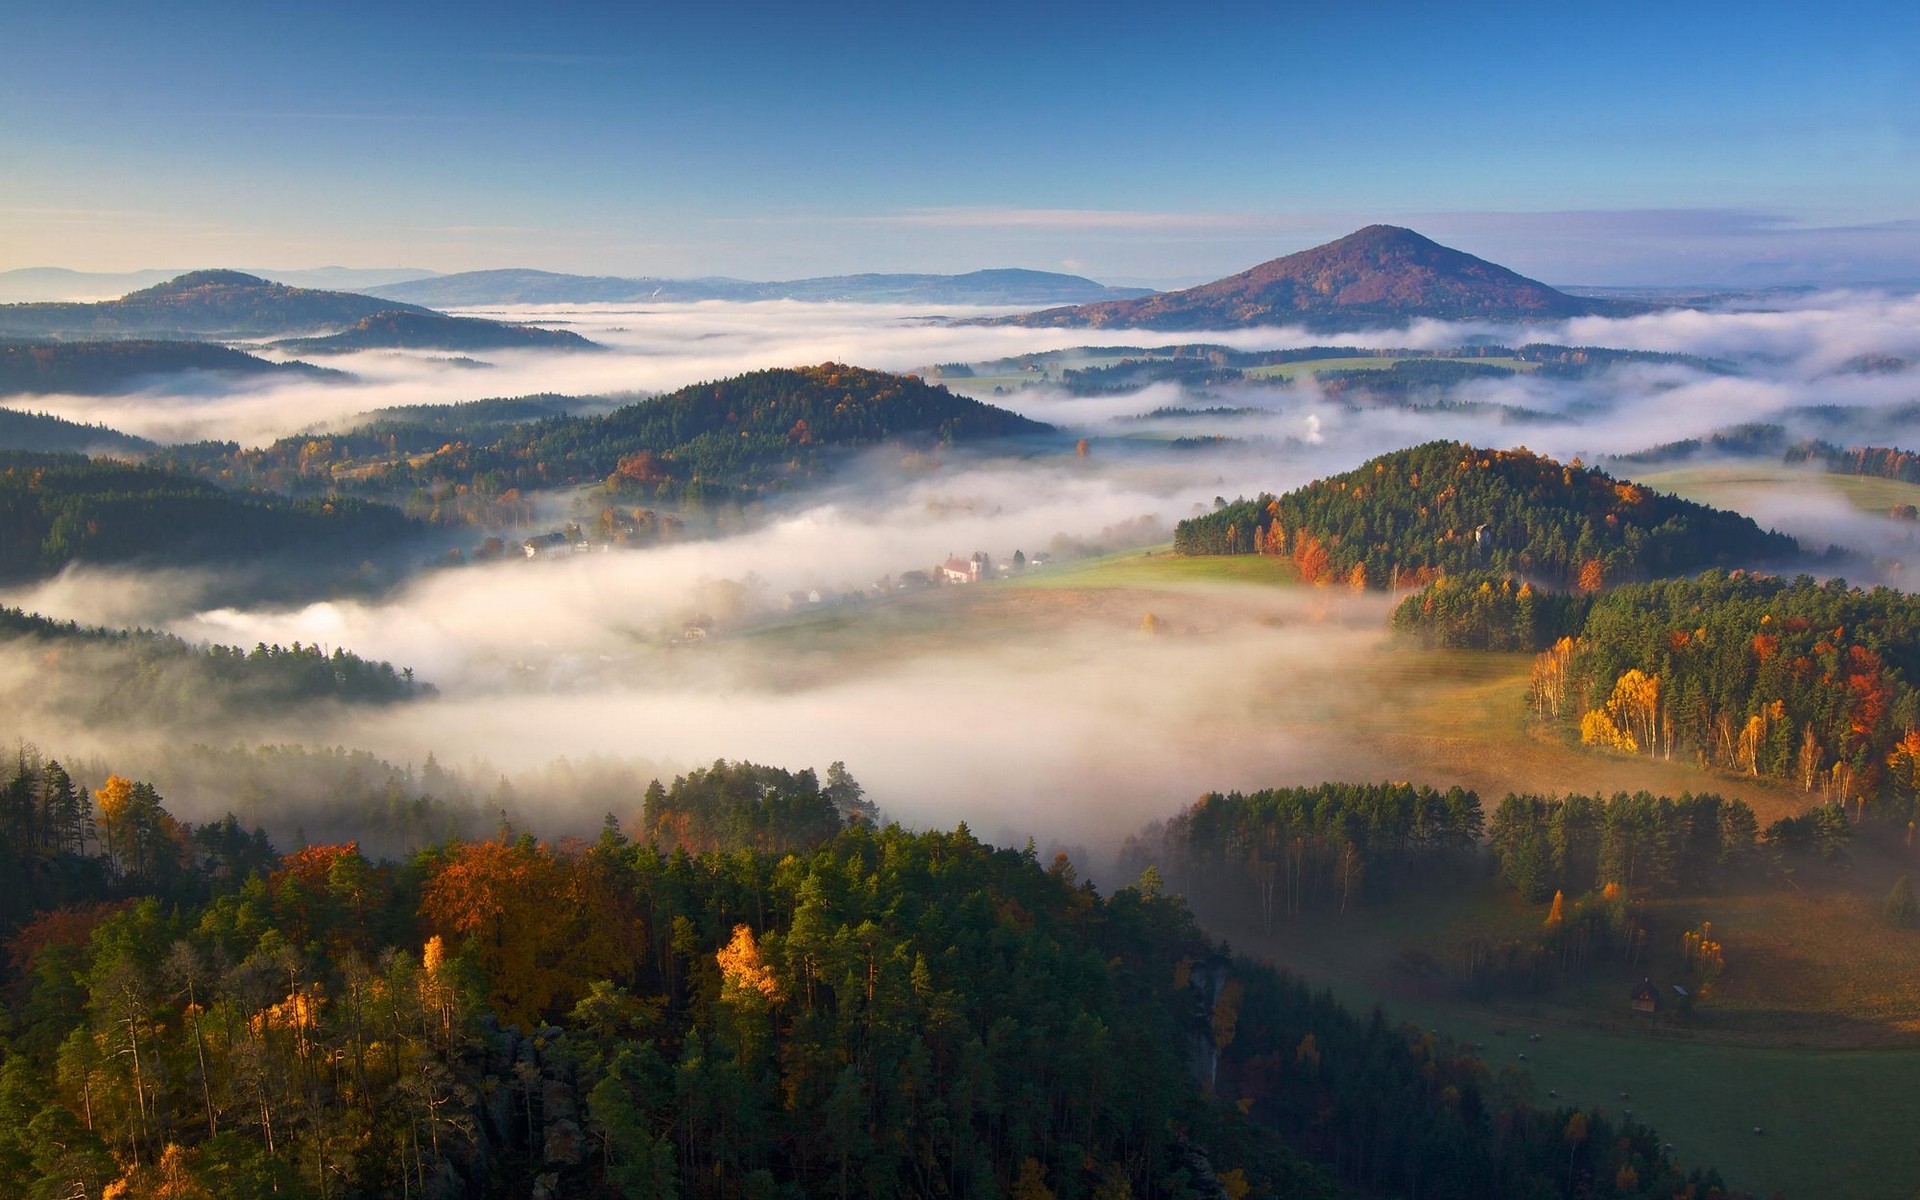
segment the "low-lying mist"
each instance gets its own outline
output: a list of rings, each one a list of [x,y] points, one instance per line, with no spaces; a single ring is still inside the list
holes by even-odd
[[[967,820],[980,833],[1105,846],[1209,789],[1380,777],[1391,768],[1363,748],[1300,732],[1308,720],[1378,702],[1354,667],[1387,652],[1384,599],[1242,585],[1053,590],[1038,586],[1078,555],[1151,546],[1216,499],[1283,490],[1389,450],[1442,437],[1565,457],[1628,453],[1746,422],[1785,422],[1796,435],[1818,433],[1817,405],[1851,408],[1850,429],[1914,449],[1902,408],[1920,397],[1920,300],[1836,293],[1787,312],[1678,312],[1514,330],[1423,322],[1409,330],[1337,338],[1278,329],[1227,334],[1013,329],[952,324],[904,307],[780,303],[515,309],[484,314],[560,323],[614,347],[609,355],[491,354],[491,369],[458,368],[424,355],[357,355],[336,362],[360,380],[200,398],[52,398],[34,405],[156,438],[217,437],[253,443],[381,407],[543,392],[586,394],[665,389],[761,367],[833,360],[897,370],[1076,346],[1219,342],[1250,350],[1323,343],[1448,348],[1477,337],[1667,351],[1721,360],[1730,372],[1685,363],[1635,364],[1577,380],[1530,374],[1468,382],[1414,406],[1363,402],[1302,382],[1078,397],[1051,385],[985,398],[1090,439],[1088,455],[877,449],[846,465],[830,485],[774,502],[751,526],[725,537],[537,561],[519,558],[424,571],[386,595],[283,607],[217,607],[207,575],[76,570],[0,600],[64,619],[162,627],[192,640],[320,644],[411,667],[442,690],[437,699],[387,708],[330,707],[289,715],[224,710],[193,738],[223,744],[283,741],[362,748],[403,765],[436,758],[481,779],[511,776],[515,810],[554,832],[590,832],[604,811],[630,816],[645,778],[729,757],[799,768],[843,761],[888,814],[919,825]],[[14,732],[48,748],[121,755],[176,773],[189,818],[218,815],[223,790],[162,752],[188,735],[77,724],[64,697],[39,695],[30,655],[0,661]],[[1914,564],[1911,529],[1854,511],[1818,485],[1758,490],[1740,506],[1764,524]],[[1003,562],[1051,555],[1017,584],[901,590],[903,578],[980,550]],[[555,761],[610,763],[592,788],[552,782]],[[325,820],[281,817],[278,828],[325,829]],[[1249,410],[1140,418],[1156,409]]]
[[[1807,297],[1786,311],[1671,311],[1624,319],[1588,318],[1524,327],[1419,320],[1406,329],[1330,335],[1289,328],[1171,333],[1136,330],[1027,329],[958,323],[999,310],[792,302],[539,306],[473,310],[470,314],[565,327],[609,346],[612,353],[488,352],[483,370],[444,354],[382,351],[327,357],[325,365],[353,372],[353,383],[281,382],[201,396],[169,389],[116,397],[40,396],[10,402],[164,441],[216,438],[253,445],[298,432],[333,427],[381,407],[543,393],[591,396],[665,390],[756,369],[833,360],[892,371],[994,359],[1078,346],[1153,346],[1205,342],[1254,351],[1328,343],[1371,347],[1446,348],[1475,342],[1514,345],[1538,341],[1681,353],[1735,362],[1748,376],[1732,380],[1685,370],[1622,372],[1606,386],[1494,384],[1487,399],[1555,413],[1590,410],[1597,391],[1616,408],[1659,417],[1655,434],[1683,436],[1756,413],[1799,404],[1883,404],[1916,398],[1911,372],[1848,374],[1842,369],[1866,357],[1920,359],[1920,298],[1872,293],[1833,293]],[[1013,408],[1029,403],[1017,395],[1003,401]]]

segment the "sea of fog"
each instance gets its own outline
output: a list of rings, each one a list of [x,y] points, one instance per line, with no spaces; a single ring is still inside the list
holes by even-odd
[[[568,327],[611,348],[606,354],[494,353],[480,370],[425,354],[365,353],[329,361],[355,375],[350,384],[293,383],[217,394],[34,398],[30,406],[164,440],[223,438],[248,443],[344,425],[373,408],[547,392],[582,396],[655,392],[766,367],[837,361],[896,371],[1082,346],[1214,342],[1250,350],[1332,343],[1423,348],[1536,341],[1679,353],[1725,362],[1731,373],[1678,364],[1634,365],[1575,382],[1519,376],[1455,388],[1447,408],[1354,407],[1330,401],[1314,387],[1218,389],[1199,399],[1162,384],[1129,395],[1080,398],[1040,385],[993,401],[1091,439],[1087,457],[872,451],[818,490],[784,500],[750,528],[727,537],[539,563],[516,560],[422,573],[385,596],[262,609],[224,602],[217,575],[80,570],[0,599],[63,619],[160,627],[198,641],[322,643],[411,667],[442,690],[436,701],[293,728],[240,716],[214,737],[348,744],[411,763],[428,755],[514,773],[564,758],[623,756],[683,769],[727,756],[802,768],[842,759],[888,812],[919,824],[968,820],[976,829],[1107,842],[1211,789],[1369,773],[1287,733],[1287,708],[1343,686],[1343,668],[1383,639],[1385,604],[1202,592],[1014,628],[1004,640],[888,629],[893,601],[840,608],[814,632],[776,628],[788,592],[845,593],[955,555],[1072,554],[1162,542],[1177,520],[1235,496],[1282,490],[1386,451],[1441,437],[1570,457],[1624,453],[1750,421],[1783,421],[1813,435],[1821,429],[1798,409],[1856,409],[1848,438],[1917,447],[1897,408],[1920,400],[1920,372],[1883,361],[1871,372],[1849,368],[1864,358],[1920,360],[1920,297],[1841,292],[1806,298],[1789,311],[1678,312],[1508,328],[1423,322],[1400,332],[1331,336],[1284,329],[1208,333],[1042,330],[954,323],[977,313],[852,304],[607,305],[476,310],[475,314]],[[1898,556],[1914,554],[1911,529],[1853,509],[1814,476],[1757,498],[1755,516],[1781,529]],[[1180,637],[1142,639],[1136,625],[1149,603],[1172,604],[1190,628]],[[691,616],[723,611],[722,634],[704,645],[673,645]],[[1139,434],[1228,435],[1218,450],[1173,451]],[[69,744],[84,731],[36,726],[29,703],[16,727],[47,745]],[[1255,408],[1254,414],[1138,420],[1159,407]]]

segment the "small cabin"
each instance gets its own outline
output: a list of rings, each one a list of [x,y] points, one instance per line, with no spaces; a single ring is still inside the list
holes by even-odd
[[[1644,980],[1632,990],[1630,1003],[1633,1011],[1644,1013],[1656,1013],[1659,1009],[1659,992],[1648,980]]]

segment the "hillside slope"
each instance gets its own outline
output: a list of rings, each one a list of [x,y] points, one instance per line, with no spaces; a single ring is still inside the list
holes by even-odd
[[[37,303],[0,306],[0,334],[39,337],[126,337],[142,335],[167,335],[205,337],[261,337],[338,330],[374,314],[406,306],[366,295],[292,287],[236,271],[206,270],[189,273],[113,300],[90,303]]]
[[[1250,553],[1291,554],[1307,581],[1338,580],[1378,588],[1476,570],[1512,573],[1551,586],[1592,590],[1617,581],[1687,574],[1715,566],[1739,566],[1787,557],[1799,549],[1793,538],[1761,529],[1752,519],[1617,480],[1601,470],[1562,464],[1524,450],[1486,450],[1455,442],[1434,442],[1374,458],[1353,471],[1310,483],[1283,496],[1241,501],[1178,524],[1174,550],[1191,554]]]
[[[51,576],[69,563],[179,565],[210,563],[256,564],[279,555],[304,560],[356,560],[390,546],[417,530],[398,510],[358,501],[289,501],[276,497],[243,496],[167,470],[61,454],[0,452],[0,581]]]
[[[1192,288],[1131,299],[1057,308],[1005,319],[1004,323],[1041,327],[1133,327],[1170,330],[1226,329],[1295,324],[1325,330],[1395,326],[1417,319],[1518,321],[1634,311],[1623,303],[1571,296],[1493,263],[1441,245],[1409,229],[1376,224],[1324,245],[1263,263],[1239,274]]]
[[[347,374],[301,362],[275,363],[238,350],[204,342],[131,339],[123,340],[63,342],[0,342],[0,396],[31,394],[109,395],[190,381],[196,386],[271,377],[346,380]]]
[[[484,351],[508,349],[599,350],[603,347],[573,332],[466,317],[458,317],[410,308],[385,311],[365,317],[340,333],[320,337],[291,339],[276,343],[276,348],[298,354],[331,354],[380,349],[411,349],[457,351]]]
[[[163,461],[216,481],[311,495],[340,491],[379,497],[444,496],[427,514],[449,521],[490,494],[597,483],[622,496],[676,502],[747,500],[824,479],[848,452],[892,441],[929,445],[1048,434],[1051,427],[911,377],[829,363],[817,366],[766,370],[684,388],[599,415],[559,415],[498,427],[492,423],[458,424],[459,413],[398,412],[360,429],[319,439],[295,436],[258,450],[214,442],[168,448]]]

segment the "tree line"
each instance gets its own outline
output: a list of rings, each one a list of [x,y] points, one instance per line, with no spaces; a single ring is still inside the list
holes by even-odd
[[[1440,577],[1398,603],[1389,619],[1393,630],[1443,648],[1492,651],[1539,651],[1583,625],[1594,598],[1590,593],[1546,590],[1510,575],[1478,571]]]
[[[1489,830],[1489,850],[1504,880],[1531,902],[1545,902],[1555,894],[1582,895],[1615,883],[1631,892],[1654,895],[1712,892],[1750,878],[1759,861],[1759,829],[1752,809],[1742,801],[1711,795],[1654,796],[1643,792],[1609,797],[1508,795],[1496,809]]]
[[[1784,454],[1787,463],[1818,462],[1829,472],[1890,479],[1911,483],[1920,483],[1920,453],[1892,447],[1870,446],[1845,447],[1821,440],[1807,440],[1789,447]]]
[[[25,902],[9,915],[7,1018],[0,1060],[0,1179],[11,1195],[209,1196],[1012,1197],[1331,1197],[1351,1191],[1451,1197],[1560,1194],[1566,1186],[1636,1197],[1725,1194],[1716,1175],[1679,1172],[1650,1128],[1587,1111],[1534,1109],[1462,1048],[1354,1015],[1280,972],[1231,956],[1149,872],[1103,897],[1067,861],[981,844],[966,828],[916,833],[854,817],[778,850],[723,843],[699,853],[629,839],[612,819],[593,843],[548,844],[512,830],[379,862],[348,841],[281,853],[231,819],[196,829],[172,818],[150,786],[115,776],[85,799],[43,762],[32,787],[64,821],[53,834],[9,825],[6,850],[73,871],[20,870]],[[663,790],[666,811],[751,782],[804,792],[802,779],[723,765]],[[726,836],[765,839],[788,821],[781,805],[764,805]]]
[[[433,685],[416,679],[411,669],[368,660],[338,647],[329,652],[317,645],[257,643],[252,649],[216,644],[199,644],[153,630],[117,630],[84,626],[0,606],[0,644],[38,652],[43,673],[39,698],[91,720],[169,724],[184,720],[202,720],[244,706],[275,709],[328,700],[360,704],[388,704],[436,695]]]
[[[1124,872],[1154,864],[1176,888],[1202,909],[1256,912],[1269,933],[1276,919],[1318,910],[1345,910],[1476,867],[1483,819],[1478,795],[1457,786],[1444,791],[1407,784],[1324,783],[1316,786],[1207,794],[1171,818],[1127,839],[1119,858]]]
[[[392,507],[353,498],[289,500],[274,496],[237,494],[168,470],[70,454],[0,451],[0,579],[26,579],[54,573],[70,563],[150,563],[181,565],[315,556],[350,561],[387,550],[418,530],[416,524]]]
[[[1737,571],[1623,587],[1596,599],[1577,637],[1564,638],[1535,659],[1533,709],[1544,719],[1577,725],[1585,742],[1627,753],[1689,756],[1707,765],[1790,782],[1827,800],[1874,806],[1903,821],[1913,813],[1920,784],[1920,698],[1912,682],[1920,668],[1920,598],[1888,588],[1860,589],[1840,580],[1786,579]]]

